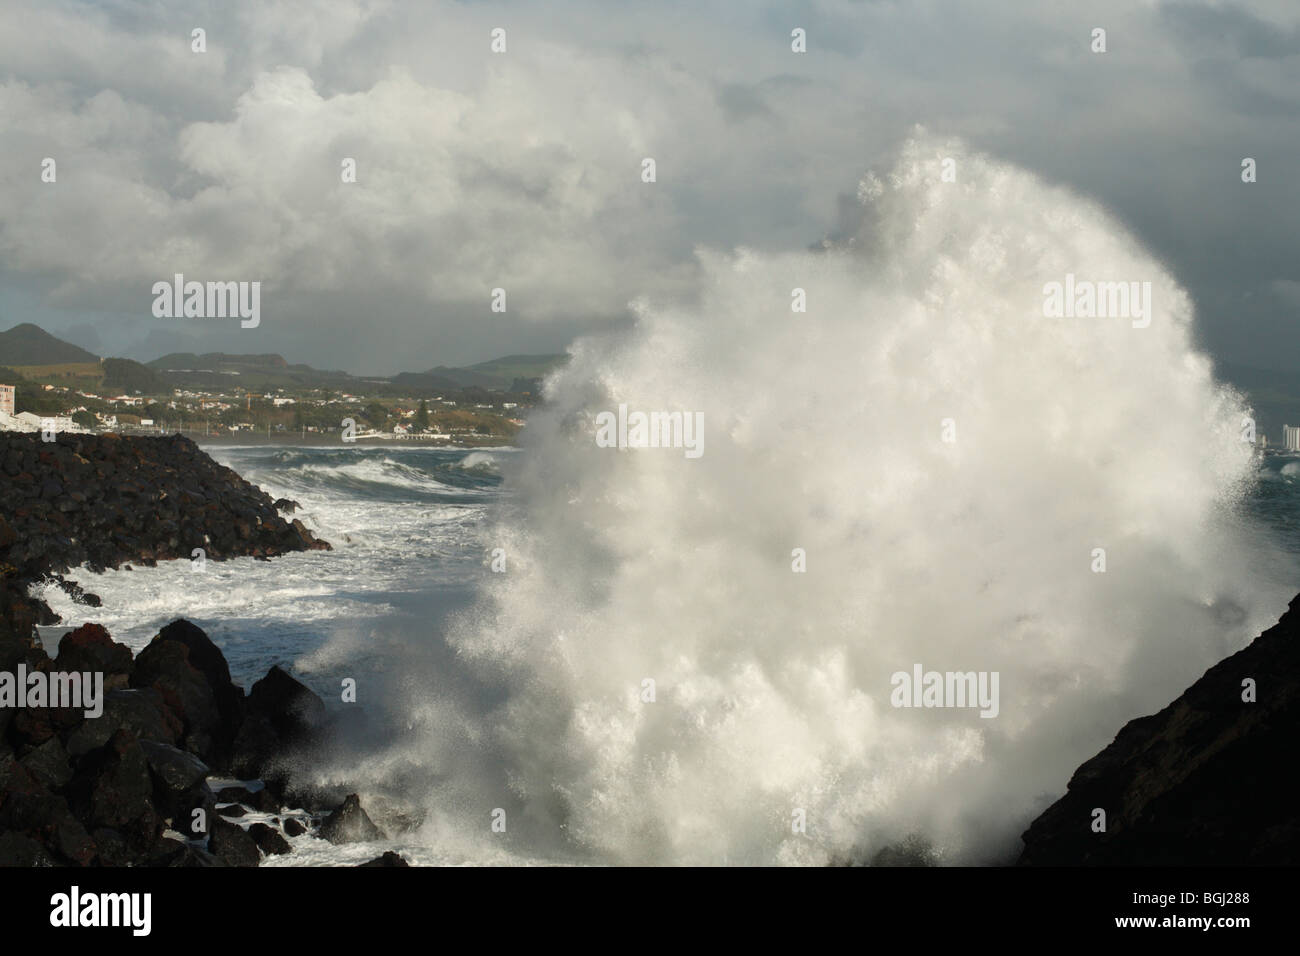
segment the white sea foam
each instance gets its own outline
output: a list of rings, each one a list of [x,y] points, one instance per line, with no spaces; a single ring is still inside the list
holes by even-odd
[[[373,779],[420,760],[437,769],[440,782],[426,791],[428,846],[486,831],[489,809],[509,806],[516,845],[616,862],[803,863],[864,859],[915,831],[947,862],[1006,858],[1027,820],[1062,791],[1072,769],[1110,740],[1124,720],[1154,711],[1283,611],[1292,566],[1254,541],[1233,507],[1252,476],[1239,396],[1213,383],[1209,361],[1193,349],[1190,300],[1157,261],[1100,207],[1005,164],[920,134],[886,176],[864,180],[862,224],[853,239],[816,253],[700,252],[704,286],[693,308],[642,306],[633,332],[584,341],[547,384],[548,409],[530,417],[527,452],[510,463],[519,512],[489,536],[509,554],[509,573],[488,576],[479,604],[456,622],[453,660],[409,690],[408,719],[425,737],[372,757]],[[701,410],[712,425],[708,454],[697,460],[596,448],[591,416],[615,403]],[[1097,319],[1044,319],[1042,285],[1068,272],[1152,282],[1151,326]],[[1001,713],[991,721],[965,710],[890,708],[890,675],[917,661],[939,670],[1001,672]],[[490,682],[500,694],[454,700],[460,674]],[[959,182],[940,182],[940,160],[956,157]],[[807,313],[791,313],[792,289],[806,289]],[[792,572],[794,548],[806,549],[807,573]],[[792,832],[796,810],[806,811],[807,833]],[[1096,548],[1106,549],[1106,573],[1094,573]]]

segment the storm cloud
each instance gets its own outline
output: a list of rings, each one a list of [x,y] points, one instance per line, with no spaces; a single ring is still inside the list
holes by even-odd
[[[373,374],[472,362],[507,353],[557,351],[582,332],[628,321],[632,301],[687,299],[697,294],[699,249],[800,249],[846,230],[860,178],[883,168],[915,125],[957,137],[1102,203],[1135,232],[1194,297],[1202,343],[1223,361],[1300,369],[1299,315],[1300,9],[1290,2],[1040,4],[911,2],[427,3],[367,2],[87,3],[8,0],[0,45],[0,326],[29,320],[104,353],[150,359],[170,350],[280,351],[292,361]],[[261,280],[262,325],[153,318],[150,286],[177,273],[201,280]],[[1241,182],[1243,158],[1257,160],[1258,182]],[[507,312],[490,311],[492,289],[507,290]],[[807,53],[791,51],[793,29],[807,31]],[[1093,29],[1106,29],[1106,53],[1091,51]],[[57,182],[41,181],[44,159],[57,161]],[[206,53],[191,50],[194,29],[205,30]],[[655,182],[642,182],[643,159],[655,159]],[[495,28],[505,30],[505,52],[490,49]],[[343,182],[343,161],[355,160],[356,183]]]

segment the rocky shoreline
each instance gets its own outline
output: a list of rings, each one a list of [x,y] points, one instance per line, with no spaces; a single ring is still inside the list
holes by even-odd
[[[11,637],[0,642],[0,670],[97,672],[105,676],[101,715],[91,718],[73,707],[0,708],[0,866],[257,866],[265,856],[291,852],[287,838],[309,833],[336,844],[386,838],[352,794],[345,797],[311,788],[295,789],[289,772],[330,738],[332,723],[319,696],[276,665],[246,693],[231,681],[224,655],[200,628],[182,619],[167,625],[136,657],[98,624],[86,624],[63,636],[54,661],[34,642]],[[273,814],[270,823],[240,824],[239,819],[252,810]],[[365,865],[405,865],[394,853]],[[239,782],[215,789],[212,781],[229,778]]]
[[[187,439],[69,435],[47,443],[32,435],[4,434],[0,447],[0,675],[25,675],[38,683],[53,674],[92,674],[103,681],[98,713],[45,701],[4,700],[0,710],[0,865],[133,866],[256,866],[265,855],[290,852],[289,838],[309,832],[336,843],[383,837],[354,796],[293,787],[289,769],[329,739],[332,724],[321,698],[277,666],[246,692],[232,682],[224,656],[202,630],[184,619],[169,623],[137,656],[97,624],[85,624],[64,635],[52,660],[36,637],[35,625],[59,622],[46,604],[28,595],[29,585],[52,578],[83,604],[98,605],[98,599],[62,577],[72,566],[99,569],[177,559],[223,560],[241,555],[265,559],[294,551],[330,549],[299,521],[280,516],[295,509],[294,502],[278,501],[211,459]],[[245,827],[236,821],[251,809],[276,815]],[[394,853],[365,865],[406,865]],[[214,789],[211,782],[229,778],[239,783]]]

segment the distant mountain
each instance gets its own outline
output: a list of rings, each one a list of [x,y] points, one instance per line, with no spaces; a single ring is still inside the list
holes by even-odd
[[[21,323],[0,334],[0,365],[11,366],[35,366],[80,363],[98,363],[99,357],[83,349],[54,337],[36,325],[29,323]]]
[[[390,381],[395,385],[409,388],[429,390],[457,389],[471,386],[485,388],[500,387],[496,378],[460,368],[439,366],[425,372],[414,373],[404,372],[393,376]]]
[[[279,354],[232,354],[215,352],[202,354],[188,353],[172,353],[145,364],[154,369],[163,371],[172,370],[182,370],[186,371],[201,370],[215,371],[230,366],[276,369],[286,369],[289,363]]]
[[[487,391],[515,390],[522,383],[530,384],[567,360],[567,355],[512,355],[464,367],[438,366],[423,372],[405,372],[392,376],[356,376],[340,371],[323,371],[304,364],[290,364],[279,354],[171,353],[146,364],[174,386],[212,389],[237,385],[253,389],[278,387],[325,388],[344,391],[421,394],[477,388]]]
[[[513,355],[463,367],[438,366],[425,372],[415,373],[400,373],[390,379],[395,385],[436,389],[475,387],[487,389],[509,390],[520,380],[532,380],[544,378],[553,369],[567,362],[568,355]]]
[[[568,355],[511,355],[463,367],[438,366],[423,372],[405,372],[392,376],[355,376],[342,371],[317,369],[305,364],[292,364],[276,353],[250,354],[176,352],[143,364],[125,359],[100,359],[92,353],[54,337],[34,324],[24,323],[0,334],[0,367],[84,366],[80,368],[48,368],[39,373],[28,372],[31,379],[84,387],[92,385],[112,391],[158,394],[178,387],[217,390],[236,386],[254,390],[272,388],[326,388],[334,391],[377,392],[381,394],[416,394],[479,389],[486,391],[533,391],[537,381],[568,360]]]
[[[101,362],[104,375],[101,387],[108,393],[114,394],[139,392],[148,395],[169,391],[170,387],[156,371],[134,360],[115,358],[106,358]]]
[[[360,382],[345,372],[318,370],[304,364],[291,364],[279,354],[236,354],[214,352],[210,353],[171,353],[146,364],[173,387],[188,387],[204,389],[219,389],[237,385],[252,389],[277,388],[308,388],[325,387],[335,389],[345,389]]]
[[[568,354],[552,354],[548,355],[512,355],[468,366],[465,370],[494,377],[501,381],[507,382],[517,378],[531,379],[536,378],[543,378],[556,368],[567,363],[569,359]]]

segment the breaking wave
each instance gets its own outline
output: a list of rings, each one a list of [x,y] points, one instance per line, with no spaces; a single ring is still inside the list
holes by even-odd
[[[453,621],[454,670],[430,679],[444,687],[469,678],[493,689],[469,704],[414,693],[410,710],[424,742],[402,753],[438,769],[426,793],[428,842],[460,840],[471,831],[529,852],[621,863],[821,863],[869,860],[907,840],[938,863],[1007,860],[1026,822],[1061,793],[1072,769],[1110,740],[1123,720],[1160,709],[1205,669],[1276,619],[1292,592],[1293,561],[1266,543],[1238,505],[1256,473],[1250,447],[1239,439],[1245,407],[1193,345],[1191,301],[1165,269],[1101,207],[960,144],[918,135],[887,174],[863,179],[860,223],[851,239],[789,254],[700,252],[701,300],[690,307],[640,304],[632,332],[586,339],[547,384],[548,409],[530,418],[527,451],[506,467],[513,498],[488,540],[508,554],[508,573],[488,575],[476,604]],[[1001,708],[994,720],[970,710],[891,707],[891,675],[919,663],[928,670],[1000,672]],[[672,449],[596,447],[592,419],[618,407],[703,413],[706,442],[698,460]],[[1044,285],[1070,274],[1096,281],[1150,281],[1154,314],[1147,328],[1121,318],[1044,318]],[[507,809],[509,833],[485,835],[489,811]],[[956,159],[957,182],[941,181],[943,158]],[[807,312],[791,311],[796,289],[805,291]]]

